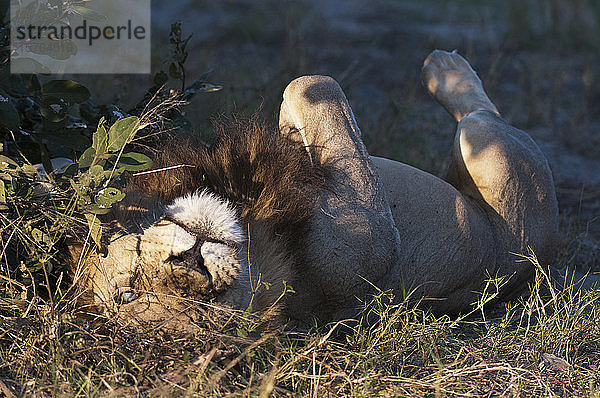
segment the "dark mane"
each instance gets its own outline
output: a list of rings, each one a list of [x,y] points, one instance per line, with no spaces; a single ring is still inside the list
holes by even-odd
[[[205,188],[233,202],[239,209],[242,217],[248,217],[257,221],[269,221],[274,224],[303,222],[313,213],[320,189],[324,188],[325,172],[322,167],[313,165],[304,147],[286,138],[275,128],[260,122],[257,117],[236,117],[216,122],[217,140],[210,148],[179,139],[169,140],[153,159],[155,169],[181,164],[193,165],[193,168],[186,167],[138,176],[129,182],[128,190],[137,191],[166,203],[180,196]]]

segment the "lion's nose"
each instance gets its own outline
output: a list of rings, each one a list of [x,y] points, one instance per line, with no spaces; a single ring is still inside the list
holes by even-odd
[[[193,247],[183,252],[176,255],[172,255],[165,261],[177,266],[180,266],[195,270],[207,278],[211,283],[211,276],[205,264],[201,251],[202,246],[204,243],[204,239],[198,239]]]
[[[207,273],[207,270],[204,264],[204,259],[201,252],[201,248],[204,241],[198,238],[194,246],[181,254],[187,267],[194,268],[203,273]]]

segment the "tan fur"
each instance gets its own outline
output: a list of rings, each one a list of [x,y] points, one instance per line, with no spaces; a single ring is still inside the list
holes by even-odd
[[[510,278],[498,296],[502,300],[520,294],[533,271],[515,255],[533,249],[545,264],[553,260],[557,226],[557,209],[552,177],[545,157],[528,135],[504,122],[483,90],[481,82],[467,62],[456,53],[434,51],[427,59],[422,73],[426,88],[458,121],[452,164],[446,181],[398,162],[369,156],[344,93],[333,78],[309,75],[290,82],[284,93],[278,132],[263,128],[256,120],[237,120],[219,127],[218,142],[211,148],[175,141],[168,143],[155,160],[156,167],[185,163],[195,166],[140,177],[129,183],[127,200],[114,214],[126,229],[109,244],[107,257],[96,258],[89,281],[96,302],[124,319],[134,319],[138,322],[176,320],[176,325],[189,325],[200,320],[202,312],[188,303],[211,300],[242,310],[249,308],[267,313],[273,322],[292,320],[305,324],[324,322],[354,315],[359,304],[378,288],[393,289],[398,299],[407,293],[439,312],[467,311],[490,277]],[[206,188],[234,207],[247,241],[241,243],[209,240],[224,235],[206,223],[170,217],[164,207],[176,198]],[[120,303],[111,300],[123,288],[133,289],[134,294],[121,295],[132,302]],[[296,293],[281,294],[290,285]]]

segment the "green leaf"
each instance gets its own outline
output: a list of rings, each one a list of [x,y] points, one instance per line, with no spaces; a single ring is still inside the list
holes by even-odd
[[[95,148],[91,147],[87,149],[86,149],[84,153],[81,156],[78,161],[79,168],[82,169],[90,167],[96,155],[96,151]]]
[[[44,97],[56,97],[61,98],[70,103],[81,103],[87,100],[90,96],[90,92],[85,86],[70,80],[54,80],[42,85],[41,91]]]
[[[11,69],[11,73],[36,74],[46,74],[50,73],[50,69],[44,65],[35,60],[31,58],[12,58],[10,62]]]
[[[105,120],[103,116],[98,123],[98,128],[93,134],[92,141],[92,145],[96,150],[96,155],[101,155],[105,153],[107,149],[108,141],[108,135],[105,126]]]
[[[108,209],[115,203],[120,201],[125,198],[125,194],[119,190],[115,188],[109,187],[99,192],[95,199],[95,203],[99,205],[100,208],[104,208]]]
[[[99,246],[101,246],[102,227],[100,222],[95,214],[86,213],[85,216],[87,220],[91,238],[92,238],[95,243]]]
[[[70,179],[74,178],[77,174],[78,170],[78,164],[76,163],[71,163],[65,168],[63,173],[60,175],[64,178]]]
[[[179,68],[174,62],[170,63],[169,68],[168,67],[169,75],[173,78],[179,79],[182,75],[181,72]]]
[[[35,228],[31,231],[31,235],[34,240],[38,243],[43,244],[41,243],[49,244],[51,241],[50,237],[45,233],[39,229]]]
[[[9,166],[18,167],[18,165],[15,161],[8,157],[1,155],[0,156],[0,170],[5,170]]]
[[[98,165],[95,165],[90,168],[86,174],[89,186],[93,189],[100,187],[107,177],[107,173],[110,174],[110,171],[105,172],[102,166]]]
[[[91,167],[90,168],[87,173],[94,179],[97,179],[103,175],[104,171],[103,167],[99,165],[95,165]]]
[[[121,167],[127,171],[140,171],[148,169],[152,167],[152,160],[147,156],[143,154],[134,152],[130,152],[122,155],[118,162],[117,167]]]
[[[202,79],[198,79],[184,91],[184,96],[185,100],[190,100],[194,96],[199,93],[207,93],[214,92],[222,90],[222,86],[206,82]]]
[[[140,123],[139,118],[135,116],[132,116],[127,118],[118,120],[110,127],[108,134],[108,150],[112,152],[117,152],[128,142],[133,138],[139,127]]]
[[[26,44],[26,48],[31,52],[35,54],[44,55],[54,59],[63,61],[68,59],[77,54],[78,49],[74,41],[69,39],[55,40],[47,38],[44,38],[35,40]]]
[[[66,118],[68,109],[70,105],[65,99],[58,97],[46,97],[43,101],[40,111],[45,120],[49,122],[54,123],[62,121]]]
[[[0,89],[0,124],[4,125],[7,128],[12,131],[18,131],[20,123],[19,118],[18,112],[13,104],[12,100],[9,96],[5,91]]]
[[[109,208],[101,207],[100,205],[94,204],[89,204],[84,206],[84,210],[88,213],[99,215],[109,214],[108,213],[112,210]]]
[[[32,165],[28,164],[23,164],[21,167],[21,172],[22,172],[29,178],[33,178],[38,176],[38,171],[36,167]]]
[[[209,83],[203,80],[197,80],[184,91],[187,93],[194,93],[192,94],[203,92],[211,92],[218,91],[222,89],[222,86]]]
[[[86,7],[77,5],[75,5],[71,7],[72,11],[87,19],[94,21],[102,21],[106,20],[106,16],[96,11]]]

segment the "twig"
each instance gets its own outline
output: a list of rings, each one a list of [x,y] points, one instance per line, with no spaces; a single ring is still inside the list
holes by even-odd
[[[158,169],[145,171],[136,173],[133,173],[132,176],[137,176],[166,171],[174,169],[185,167],[195,168],[197,166],[185,164],[180,164],[182,165],[178,165],[170,166]]]

